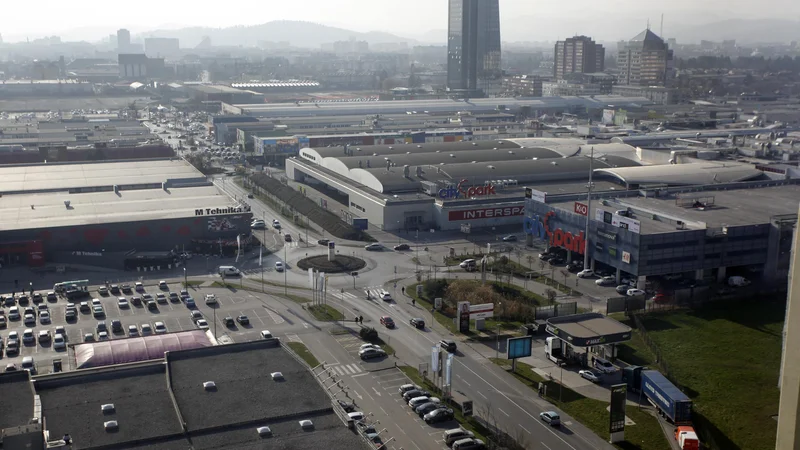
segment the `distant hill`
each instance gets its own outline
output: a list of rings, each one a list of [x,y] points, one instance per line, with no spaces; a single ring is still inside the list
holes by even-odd
[[[785,19],[730,19],[697,26],[685,26],[677,23],[671,27],[668,37],[676,37],[679,43],[698,43],[702,40],[719,41],[730,39],[736,39],[737,43],[746,44],[783,42],[800,41],[800,21]]]
[[[416,40],[397,36],[389,33],[374,31],[362,33],[340,28],[300,21],[273,21],[262,24],[251,26],[240,26],[220,28],[195,27],[170,30],[156,30],[137,35],[142,38],[151,37],[170,37],[179,39],[182,48],[191,48],[199,44],[204,36],[208,36],[214,46],[255,46],[260,41],[271,41],[275,42],[288,41],[291,46],[309,48],[319,48],[322,44],[352,39],[368,41],[370,44],[406,42],[410,45],[416,44]]]

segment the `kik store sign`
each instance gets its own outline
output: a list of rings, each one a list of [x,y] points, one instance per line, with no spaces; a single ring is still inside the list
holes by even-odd
[[[539,238],[548,242],[553,246],[562,247],[573,252],[580,254],[584,254],[585,244],[585,235],[582,230],[577,236],[570,232],[566,232],[560,228],[554,230],[551,223],[555,218],[556,214],[555,211],[550,211],[542,217],[536,214],[526,217],[523,223],[525,233]]]

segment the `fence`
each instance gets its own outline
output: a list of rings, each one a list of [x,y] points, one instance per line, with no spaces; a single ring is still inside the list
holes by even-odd
[[[643,341],[650,351],[652,351],[656,358],[655,364],[661,373],[671,382],[682,391],[686,390],[684,386],[680,383],[670,368],[669,364],[663,357],[657,344],[649,335],[638,314],[631,314],[635,327],[638,331]],[[717,444],[712,434],[711,429],[712,425],[704,417],[693,413],[693,424],[696,431],[701,442],[703,442],[707,448],[714,449],[722,449]]]

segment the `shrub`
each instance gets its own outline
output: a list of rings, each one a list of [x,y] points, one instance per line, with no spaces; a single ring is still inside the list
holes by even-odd
[[[369,328],[362,328],[359,332],[361,338],[367,341],[374,341],[378,339],[378,333],[376,329],[371,327]]]
[[[448,281],[444,279],[436,279],[434,280],[428,280],[423,283],[423,293],[425,297],[431,300],[438,297],[444,297],[448,283]]]

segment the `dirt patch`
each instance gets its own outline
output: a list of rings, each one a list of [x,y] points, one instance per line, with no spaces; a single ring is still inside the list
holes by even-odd
[[[366,266],[366,262],[360,258],[342,255],[336,255],[332,261],[329,261],[327,255],[318,255],[306,258],[297,262],[297,266],[304,271],[312,268],[321,272],[330,273],[347,273],[360,270]]]

